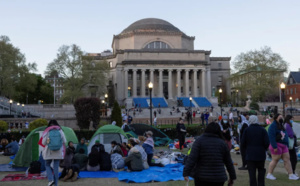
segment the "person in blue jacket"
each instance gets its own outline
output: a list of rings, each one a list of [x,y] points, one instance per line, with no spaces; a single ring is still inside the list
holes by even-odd
[[[288,136],[287,132],[284,127],[284,122],[283,117],[281,114],[277,114],[274,116],[274,120],[273,122],[270,126],[268,130],[269,139],[270,143],[269,149],[271,153],[272,159],[272,160],[269,165],[269,169],[266,178],[272,180],[276,180],[276,177],[273,176],[273,172],[280,158],[282,158],[284,162],[284,165],[289,175],[289,179],[292,180],[297,180],[300,178],[294,174],[293,173],[290,161],[290,157],[288,147]]]
[[[13,138],[12,137],[12,142],[8,144],[5,148],[6,148],[8,152],[4,153],[3,155],[9,156],[17,154],[17,153],[19,149],[19,145],[17,141]]]

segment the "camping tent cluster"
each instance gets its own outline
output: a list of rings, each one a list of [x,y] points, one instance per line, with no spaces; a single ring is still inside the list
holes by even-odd
[[[88,152],[90,152],[92,147],[95,143],[96,140],[99,140],[101,144],[103,144],[105,148],[105,151],[109,153],[111,150],[111,142],[115,141],[118,143],[128,142],[128,137],[137,137],[144,134],[145,132],[150,130],[152,131],[156,146],[163,145],[170,142],[170,138],[162,132],[148,125],[142,124],[131,124],[131,131],[125,133],[120,127],[112,125],[106,125],[99,128],[94,134],[90,140],[88,147]],[[16,155],[15,159],[13,161],[13,165],[20,167],[28,167],[32,161],[37,161],[41,153],[43,147],[37,144],[42,134],[46,127],[44,126],[36,129],[31,132],[28,136]],[[66,137],[67,142],[72,141],[76,145],[78,144],[78,140],[75,133],[71,128],[62,126],[62,129]]]

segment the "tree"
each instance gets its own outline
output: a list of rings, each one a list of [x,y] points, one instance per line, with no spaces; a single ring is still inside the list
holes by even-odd
[[[76,111],[77,125],[78,125],[80,129],[89,129],[90,125],[90,121],[94,122],[93,123],[93,128],[96,129],[99,124],[100,120],[100,100],[97,98],[80,98],[75,101],[74,106]]]
[[[64,80],[64,93],[61,99],[61,103],[70,102],[72,103],[78,98],[88,94],[92,95],[96,97],[101,97],[95,93],[102,94],[106,88],[106,84],[108,75],[109,66],[106,61],[100,62],[95,62],[92,57],[84,56],[84,52],[76,45],[74,44],[69,46],[64,45],[59,48],[57,56],[52,62],[48,64],[46,74],[50,75],[52,71],[57,71]]]
[[[34,104],[38,104],[38,100],[42,100],[46,104],[52,104],[54,99],[53,94],[53,87],[48,83],[45,80],[41,75],[31,73],[26,75],[27,78],[23,78],[17,86],[16,85],[17,94],[15,99],[22,103]],[[32,83],[30,86],[28,84]]]
[[[113,109],[111,115],[111,121],[116,121],[116,125],[120,127],[122,126],[122,118],[121,109],[117,101],[115,101],[114,104]]]
[[[230,79],[234,88],[239,90],[241,94],[240,99],[246,99],[247,95],[251,95],[253,101],[265,101],[269,97],[278,94],[278,90],[279,84],[283,79],[283,73],[287,71],[288,63],[278,54],[273,52],[270,47],[264,47],[259,50],[250,51],[246,53],[242,53],[237,56],[233,62],[234,71]]]
[[[0,95],[8,97],[13,99],[17,98],[19,92],[16,89],[17,86],[26,85],[28,90],[32,90],[36,83],[34,79],[30,74],[30,71],[36,71],[36,63],[26,63],[26,59],[24,54],[22,54],[18,48],[14,46],[10,43],[10,39],[6,36],[0,36]]]

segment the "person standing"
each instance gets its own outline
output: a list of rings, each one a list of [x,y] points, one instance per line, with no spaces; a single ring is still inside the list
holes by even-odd
[[[218,123],[212,122],[206,127],[204,134],[197,138],[192,147],[191,153],[189,155],[183,171],[184,180],[189,181],[189,176],[193,177],[196,186],[223,186],[225,182],[228,179],[225,171],[224,164],[229,175],[228,185],[233,185],[233,180],[237,179],[235,171],[230,154],[229,150],[225,142],[224,142],[222,133]]]
[[[240,142],[241,140],[244,132],[249,125],[248,121],[249,117],[248,113],[243,114],[245,115],[241,115],[241,123],[242,127],[241,125],[240,136]],[[246,152],[240,144],[240,149],[242,160],[242,167],[237,168],[240,170],[247,170]]]
[[[208,125],[209,113],[208,111],[207,113],[206,111],[205,116],[206,125]]]
[[[205,119],[204,112],[202,112],[200,117],[202,122],[202,126],[204,126],[204,121]]]
[[[231,127],[228,121],[228,117],[225,115],[224,115],[220,123],[222,124],[220,126],[222,133],[223,131],[223,135],[225,139],[225,141],[229,149],[230,151],[232,147],[231,139],[232,139],[230,132]]]
[[[232,127],[234,124],[234,119],[232,109],[230,109],[229,118],[229,123]]]
[[[294,132],[292,126],[293,128],[293,116],[289,115],[287,115],[284,122],[285,124],[284,126],[287,132],[289,139],[289,148],[290,160],[292,168],[293,174],[294,174],[299,177],[296,173],[295,171],[297,163],[297,156],[295,147],[297,144],[297,138]]]
[[[44,161],[45,159],[45,164],[48,180],[49,181],[48,186],[58,185],[58,178],[59,180],[58,174],[59,164],[60,160],[64,159],[66,139],[64,134],[61,128],[57,122],[56,120],[50,120],[48,125],[47,127],[42,134],[42,136],[40,139],[38,144],[45,148],[43,149],[42,154]],[[53,168],[50,166],[53,161]]]
[[[291,165],[289,152],[288,147],[288,137],[287,132],[284,127],[283,125],[284,121],[282,115],[277,113],[274,117],[274,121],[273,122],[270,126],[268,130],[268,132],[270,143],[269,149],[271,153],[272,159],[272,160],[269,165],[269,169],[266,178],[272,180],[276,180],[276,177],[273,176],[273,172],[280,158],[282,158],[284,162],[284,165],[288,173],[290,181],[291,180],[297,180],[300,178],[294,174],[293,173]]]
[[[246,157],[249,176],[250,184],[250,186],[264,186],[265,184],[265,175],[266,171],[265,166],[266,152],[269,145],[270,144],[267,132],[265,129],[258,124],[258,117],[252,114],[249,118],[249,126],[244,132],[243,139],[242,137],[241,144],[242,148],[245,149],[246,153]],[[256,177],[256,169],[258,172],[258,176],[256,180]]]
[[[178,122],[176,128],[178,136],[179,144],[180,151],[182,151],[182,146],[184,145],[185,141],[185,136],[187,131],[182,118],[180,118],[179,123]]]

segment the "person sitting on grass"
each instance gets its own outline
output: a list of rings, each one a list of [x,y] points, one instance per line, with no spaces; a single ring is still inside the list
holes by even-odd
[[[3,155],[7,156],[11,156],[17,154],[17,153],[19,149],[19,145],[17,141],[16,141],[13,137],[11,141],[13,141],[4,147],[7,149],[7,153],[6,151]]]
[[[118,153],[119,154],[123,157],[124,155],[122,150],[119,144],[118,145],[116,141],[112,141],[111,144],[112,150],[111,148],[111,153],[110,154]]]
[[[126,166],[128,167],[128,171],[142,171],[144,169],[142,156],[140,152],[136,147],[132,147],[129,152],[128,158],[127,156],[124,161]]]
[[[123,157],[118,153],[113,153],[112,155],[111,153],[111,157],[112,167],[113,171],[117,172],[122,171],[124,170],[125,164]]]
[[[111,163],[110,154],[109,154],[106,152],[105,152],[104,148],[100,150],[99,155],[100,159],[99,160],[100,167],[100,171],[110,171],[111,169]]]
[[[99,153],[97,149],[98,148],[93,148],[92,147],[91,152],[88,157],[88,161],[87,168],[88,171],[98,171],[100,170],[99,159]]]
[[[75,154],[74,159],[75,163],[79,165],[80,170],[82,171],[86,170],[86,168],[88,160],[88,156],[85,154],[83,153],[85,152],[84,149],[80,148],[78,153]]]
[[[127,146],[126,142],[123,142],[121,146],[122,154],[123,152],[124,157],[127,157],[129,149],[128,144]]]
[[[153,132],[151,131],[147,131],[146,134],[147,138],[143,144],[142,146],[145,150],[145,151],[147,154],[147,162],[149,166],[158,166],[163,167],[164,165],[160,163],[158,164],[152,163],[153,154],[154,146],[154,141],[152,135],[153,137]]]
[[[87,146],[85,144],[85,138],[81,138],[81,140],[79,144],[77,145],[75,153],[79,153],[79,150],[82,149],[84,150],[84,154],[87,155],[88,155]]]
[[[77,180],[80,170],[79,169],[79,165],[77,164],[73,164],[67,169],[68,168],[64,168],[59,179],[64,181],[65,183],[68,179],[69,180],[73,182]]]
[[[130,143],[132,147],[134,147],[139,150],[139,151],[141,154],[143,162],[143,165],[144,169],[148,169],[149,167],[148,163],[147,162],[147,154],[143,148],[140,144],[140,140],[133,138],[132,137],[129,141],[129,143]],[[128,154],[128,156],[130,155],[131,151],[131,149]]]
[[[96,140],[94,145],[91,147],[93,148],[91,149],[96,148],[99,153],[101,153],[99,152],[104,150],[104,145],[100,144],[100,140]]]

